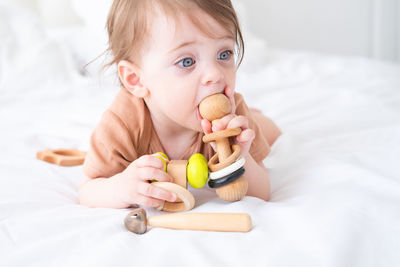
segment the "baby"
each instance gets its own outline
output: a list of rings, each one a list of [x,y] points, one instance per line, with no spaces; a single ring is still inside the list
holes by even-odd
[[[90,147],[84,165],[85,178],[80,185],[79,194],[80,203],[90,207],[127,208],[134,204],[157,207],[165,201],[173,202],[177,199],[174,194],[153,185],[149,181],[154,180],[170,182],[172,178],[163,170],[163,161],[152,154],[158,152],[164,152],[171,159],[188,159],[193,153],[201,153],[208,159],[214,154],[213,145],[202,143],[202,137],[206,134],[224,129],[240,127],[243,131],[235,139],[235,143],[242,147],[242,155],[246,161],[245,166],[248,183],[248,194],[268,201],[270,193],[269,175],[262,161],[269,154],[270,147],[281,133],[275,124],[259,112],[248,108],[242,96],[234,92],[236,72],[243,56],[243,41],[237,17],[230,0],[115,0],[110,11],[107,24],[109,39],[109,46],[113,59],[109,65],[116,64],[119,77],[122,86],[110,107],[106,110],[91,137]],[[233,109],[232,113],[212,123],[201,117],[198,108],[199,103],[206,97],[217,93],[223,93],[230,99]]]

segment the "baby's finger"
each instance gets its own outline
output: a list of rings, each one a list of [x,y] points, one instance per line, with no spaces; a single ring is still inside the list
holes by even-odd
[[[162,200],[154,198],[139,194],[140,195],[137,195],[135,199],[135,203],[141,205],[141,206],[152,207],[158,207],[160,206],[165,202]]]
[[[153,155],[145,155],[140,157],[133,162],[134,165],[139,168],[146,167],[151,167],[159,169],[164,169],[164,162],[159,158]]]
[[[145,196],[163,200],[171,202],[175,201],[177,197],[175,194],[164,189],[153,185],[149,183],[143,183],[143,182],[138,184],[137,188],[137,192]]]
[[[208,134],[212,132],[212,126],[210,122],[206,119],[202,119],[201,121],[201,125],[203,130],[205,134]]]
[[[137,173],[140,179],[140,180],[147,181],[156,180],[162,182],[172,182],[172,177],[167,173],[162,170],[156,168],[150,167],[143,167],[137,169]]]
[[[237,142],[240,143],[247,143],[251,144],[251,143],[255,137],[255,132],[251,129],[247,129],[243,131],[236,137]]]
[[[232,120],[230,120],[226,128],[236,128],[238,127],[243,129],[247,129],[248,127],[248,119],[244,116],[240,116],[242,115],[234,117]]]
[[[235,118],[236,115],[232,114],[229,114],[220,119],[213,121],[212,125],[212,129],[213,131],[217,131],[226,129],[230,121]]]

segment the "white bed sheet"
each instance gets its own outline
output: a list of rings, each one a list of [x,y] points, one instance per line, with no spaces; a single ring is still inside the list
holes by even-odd
[[[61,167],[35,160],[36,151],[46,148],[74,148],[87,149],[90,132],[111,100],[117,88],[115,80],[107,76],[81,76],[78,66],[81,62],[77,57],[76,46],[89,52],[90,46],[84,41],[69,39],[70,43],[43,30],[32,15],[17,9],[0,7],[0,172],[0,266],[188,266],[312,266],[400,266],[400,66],[361,58],[345,58],[314,54],[268,49],[266,53],[259,41],[250,42],[249,60],[240,68],[237,87],[251,106],[258,107],[278,124],[284,133],[273,146],[271,154],[265,161],[271,175],[272,197],[268,203],[250,196],[236,203],[223,203],[211,189],[192,190],[197,202],[192,212],[245,212],[251,215],[254,228],[248,233],[229,233],[178,231],[155,228],[142,235],[135,235],[125,230],[123,220],[129,210],[91,209],[78,205],[77,190],[82,175],[81,167]],[[66,36],[83,36],[80,29],[71,29]],[[149,216],[161,213],[148,209]]]

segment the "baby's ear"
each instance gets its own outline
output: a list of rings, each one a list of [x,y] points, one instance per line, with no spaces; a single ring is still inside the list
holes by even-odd
[[[142,98],[148,96],[149,92],[149,90],[145,87],[143,85],[140,81],[140,79],[139,68],[134,64],[128,61],[124,60],[123,60],[118,63],[118,74],[121,81],[125,88],[132,94],[137,97]]]

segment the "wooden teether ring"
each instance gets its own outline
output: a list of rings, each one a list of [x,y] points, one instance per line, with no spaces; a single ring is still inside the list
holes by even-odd
[[[163,207],[162,205],[161,210],[169,212],[175,212],[186,211],[190,210],[194,207],[195,203],[195,200],[192,194],[186,189],[179,185],[173,183],[167,182],[153,182],[152,185],[154,185],[169,191],[177,195],[177,197],[183,202],[164,202]]]
[[[208,142],[215,141],[217,153],[212,157],[215,159],[209,161],[209,168],[213,171],[223,168],[221,165],[220,167],[214,166],[210,166],[210,164],[215,165],[218,161],[226,167],[232,163],[237,159],[240,154],[240,150],[238,156],[235,149],[234,154],[236,155],[232,159],[232,152],[229,141],[228,137],[235,136],[241,133],[241,128],[233,128],[231,129],[227,129],[205,135],[203,138],[203,142],[207,143]]]
[[[75,166],[83,164],[84,160],[85,160],[86,152],[81,151],[74,149],[48,149],[41,151],[37,152],[36,157],[41,160],[62,166]]]
[[[221,162],[217,162],[219,159],[219,152],[218,152],[212,157],[210,159],[208,163],[208,165],[211,171],[213,172],[218,171],[234,163],[240,156],[241,151],[241,147],[238,145],[232,145],[233,153]]]
[[[242,131],[241,128],[228,128],[230,129],[220,130],[222,131],[213,132],[204,136],[203,137],[203,142],[207,143],[213,141],[224,138],[226,138],[239,135],[241,132]]]

